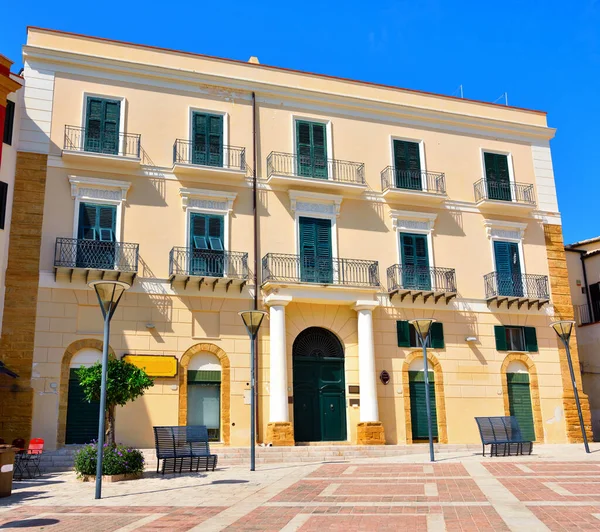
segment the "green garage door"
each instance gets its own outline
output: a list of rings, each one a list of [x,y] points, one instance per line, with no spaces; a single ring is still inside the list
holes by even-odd
[[[418,440],[426,440],[430,437],[428,435],[427,414],[425,394],[424,371],[409,371],[409,383],[410,395],[411,415],[412,437],[413,441]],[[429,391],[431,407],[432,431],[432,436],[437,439],[438,436],[435,390],[434,379],[434,373],[429,370]]]
[[[510,415],[516,417],[519,423],[523,437],[528,440],[535,441],[535,436],[532,407],[529,378],[528,373],[507,373],[507,378]]]
[[[76,374],[77,369],[70,369],[68,397],[66,437],[65,444],[82,444],[87,443],[98,438],[99,409],[99,402],[88,402],[85,397]]]

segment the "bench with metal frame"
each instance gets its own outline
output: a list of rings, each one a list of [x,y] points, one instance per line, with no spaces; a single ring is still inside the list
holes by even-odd
[[[177,465],[179,460],[179,474],[183,469],[184,460],[189,460],[189,472],[193,470],[194,464],[197,472],[202,464],[207,472],[211,467],[213,472],[216,467],[218,458],[216,454],[211,454],[208,439],[208,431],[206,426],[155,426],[154,430],[157,461],[157,473],[159,472],[160,460],[162,460],[162,474],[164,475],[167,464],[172,463],[172,472],[177,472]]]
[[[533,442],[523,437],[521,431],[517,418],[513,416],[494,416],[492,417],[475,417],[478,426],[483,448],[483,456],[485,456],[485,449],[486,445],[490,445],[490,456],[499,456],[499,449],[502,449],[502,456],[511,456],[514,450],[516,455],[523,454],[532,454]]]

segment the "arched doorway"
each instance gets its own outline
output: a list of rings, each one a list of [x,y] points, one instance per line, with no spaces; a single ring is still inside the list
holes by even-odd
[[[347,440],[346,425],[344,359],[344,350],[340,341],[331,331],[318,327],[310,327],[301,332],[294,341],[293,349],[294,415],[294,428],[295,440],[299,442],[318,441],[343,441]]]
[[[416,358],[409,366],[408,374],[409,380],[410,402],[412,441],[415,442],[425,440],[429,438],[425,392],[426,394],[424,364],[422,358]],[[435,374],[431,367],[428,367],[429,392],[431,413],[432,433],[433,438],[437,441],[438,437],[437,411],[436,405],[435,382]]]
[[[221,425],[220,421],[221,415],[221,364],[219,358],[212,353],[200,352],[192,357],[187,368],[187,425],[204,425],[208,428],[209,441],[221,441]]]
[[[71,360],[69,366],[68,391],[65,442],[67,444],[82,444],[87,443],[98,438],[99,406],[99,401],[88,402],[84,395],[83,390],[80,385],[76,372],[80,367],[89,367],[101,360],[101,351],[91,348],[85,348],[76,353]]]
[[[516,417],[519,423],[523,437],[528,440],[532,441],[536,440],[534,425],[534,421],[530,385],[530,378],[527,366],[523,362],[514,360],[508,364],[506,369],[507,389],[510,415]]]

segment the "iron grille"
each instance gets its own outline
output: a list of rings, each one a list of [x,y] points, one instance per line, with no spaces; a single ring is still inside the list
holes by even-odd
[[[507,274],[496,272],[492,272],[484,276],[486,299],[490,299],[500,297],[511,297],[532,299],[539,300],[549,300],[549,292],[548,277],[544,275],[526,274]]]
[[[179,275],[209,277],[219,277],[248,280],[248,253],[225,251],[201,250],[188,247],[174,247],[170,252],[170,276]]]
[[[64,149],[72,151],[85,152],[136,158],[140,158],[141,148],[141,134],[136,134],[116,133],[102,132],[95,129],[88,129],[80,127],[67,125],[65,128]]]
[[[589,324],[595,322],[592,318],[592,313],[590,313],[590,309],[589,305],[586,304],[582,305],[574,306],[574,312],[577,325],[584,325]]]
[[[278,152],[271,152],[267,158],[267,176],[278,175],[294,177],[301,177],[328,180],[344,183],[365,185],[364,164],[362,163],[330,159],[323,159],[307,156],[300,156],[293,154]]]
[[[381,172],[382,190],[391,189],[402,189],[419,191],[442,195],[446,195],[445,174],[438,172],[416,171],[408,170],[406,171],[398,170],[393,166],[388,166]]]
[[[205,146],[201,146],[187,140],[177,139],[173,146],[173,159],[174,163],[235,169],[236,170],[246,170],[245,148],[233,146],[210,146],[208,151]]]
[[[273,281],[281,282],[327,284],[335,285],[375,287],[380,286],[378,267],[378,261],[360,260],[360,259],[305,257],[294,255],[269,253],[262,258],[263,283]]]
[[[67,238],[57,238],[55,246],[55,254],[54,263],[55,267],[109,270],[124,272],[138,272],[138,255],[139,245],[135,243],[113,242]]]
[[[532,205],[536,204],[533,184],[528,184],[509,182],[505,182],[490,180],[484,178],[477,181],[474,185],[475,202],[486,200],[493,200],[513,202]]]
[[[388,292],[394,292],[400,290],[417,290],[450,293],[456,293],[456,285],[455,270],[450,268],[440,268],[412,266],[405,266],[398,264],[390,266],[387,270],[388,284]]]

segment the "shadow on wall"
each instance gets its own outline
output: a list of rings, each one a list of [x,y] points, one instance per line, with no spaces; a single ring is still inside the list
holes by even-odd
[[[142,283],[143,285],[151,307],[157,311],[162,321],[169,327],[172,322],[173,316],[173,308],[172,297],[168,295],[166,290],[163,284],[163,280],[157,278],[155,274],[141,256],[139,258],[140,274],[138,282]],[[150,332],[158,342],[163,342],[157,331],[153,329]]]
[[[479,339],[479,328],[476,314],[472,311],[471,307],[468,303],[464,303],[464,309],[460,312],[456,312],[455,317],[458,323],[465,326],[465,342],[467,337],[473,337],[477,338],[477,342],[466,342],[466,344],[471,350],[478,360],[483,365],[488,365],[488,361],[481,352],[478,346],[481,342]],[[457,298],[461,299],[460,293]]]
[[[117,407],[115,417],[115,430],[116,442],[139,448],[154,448],[153,421],[150,416],[148,403],[152,401],[154,407],[153,414],[157,417],[155,421],[157,425],[166,424],[176,425],[176,409],[172,416],[168,415],[169,406],[174,406],[166,402],[161,401],[163,385],[159,381],[155,381],[155,386],[146,391],[145,395],[121,407]]]

